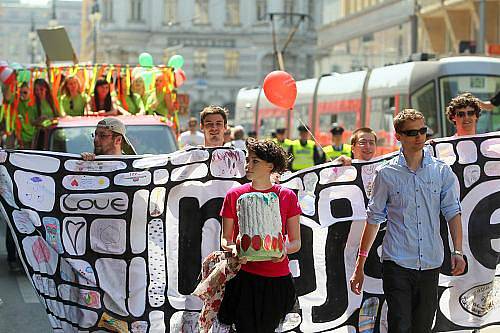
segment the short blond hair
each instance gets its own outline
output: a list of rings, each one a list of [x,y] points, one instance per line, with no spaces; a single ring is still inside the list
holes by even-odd
[[[423,114],[419,111],[415,109],[404,109],[398,113],[395,117],[393,121],[394,127],[396,132],[399,134],[403,127],[405,122],[409,120],[412,121],[420,119],[423,119],[425,122],[425,118]]]

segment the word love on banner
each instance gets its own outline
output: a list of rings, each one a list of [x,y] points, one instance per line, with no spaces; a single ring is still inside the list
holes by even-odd
[[[244,152],[227,148],[200,149],[196,148],[170,154],[144,157],[102,158],[87,163],[75,155],[33,151],[0,151],[0,207],[15,238],[24,267],[46,309],[50,323],[56,332],[198,332],[197,321],[202,302],[192,294],[197,284],[203,258],[220,247],[221,220],[218,214],[227,190],[244,182]],[[303,209],[301,220],[302,249],[290,257],[300,306],[297,313],[289,315],[278,331],[311,332],[385,332],[387,307],[382,289],[379,253],[386,226],[381,228],[367,262],[364,292],[358,296],[349,291],[348,282],[353,270],[375,168],[393,156],[388,155],[373,161],[346,167],[325,164],[281,177],[283,185],[296,191]],[[433,331],[457,331],[500,324],[497,266],[500,253],[498,224],[500,217],[500,132],[467,138],[436,140],[429,149],[451,166],[456,176],[463,210],[464,250],[468,264],[466,273],[458,277],[451,277],[449,258],[443,264],[440,279],[439,307]],[[442,237],[447,259],[451,256],[447,225],[442,221]]]

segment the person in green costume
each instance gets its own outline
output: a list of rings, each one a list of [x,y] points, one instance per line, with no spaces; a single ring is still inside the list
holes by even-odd
[[[63,83],[61,87],[60,108],[61,114],[69,116],[83,116],[86,106],[89,101],[89,96],[82,92],[82,86],[79,78],[75,75],[71,75],[66,78]]]
[[[30,100],[30,91],[29,86],[27,82],[22,82],[20,89],[20,96],[18,106],[18,116],[21,122],[21,142],[18,144],[23,148],[27,149],[31,147],[32,140],[36,129],[33,124],[36,118],[36,114],[34,106],[29,106]]]
[[[51,120],[60,116],[60,114],[55,104],[52,96],[50,87],[48,83],[45,79],[39,78],[34,81],[35,111],[35,115],[36,117],[33,123],[36,126],[42,126],[45,120]]]
[[[111,90],[109,82],[104,78],[97,79],[95,84],[93,97],[87,105],[87,114],[92,115],[96,115],[115,116],[120,114],[125,115],[129,115],[129,113],[117,104],[113,99],[111,95]]]
[[[164,88],[166,88],[166,81],[163,75],[157,75],[155,82],[155,90],[148,98],[146,109],[147,109],[148,114],[158,114],[166,117],[171,115],[169,110],[173,110],[173,105],[171,98],[171,94],[167,93]]]
[[[126,77],[122,76],[120,80],[119,93],[119,97],[117,101],[118,105],[119,105],[130,113],[130,114],[134,115],[138,114],[139,115],[145,114],[145,109],[144,104],[139,94],[135,93],[131,89],[127,95],[127,83]]]

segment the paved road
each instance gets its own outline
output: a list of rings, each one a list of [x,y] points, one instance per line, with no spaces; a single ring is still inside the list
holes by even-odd
[[[29,333],[33,332],[40,333],[50,333],[52,332],[44,309],[35,293],[33,288],[24,272],[13,273],[9,271],[6,258],[5,239],[6,226],[3,220],[0,220],[0,319],[0,333]]]
[[[4,221],[0,220],[0,333],[29,333],[33,332],[40,333],[52,333],[44,308],[40,303],[31,284],[23,271],[15,273],[10,272],[7,263],[5,245],[5,238],[6,226]],[[500,327],[496,326],[481,330],[481,333],[496,333],[500,332]]]

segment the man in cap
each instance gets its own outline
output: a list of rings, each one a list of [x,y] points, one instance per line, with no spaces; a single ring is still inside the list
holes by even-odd
[[[327,146],[323,148],[324,153],[327,161],[330,161],[342,155],[349,157],[352,155],[351,150],[351,145],[342,143],[342,136],[344,132],[344,128],[334,123],[330,131],[332,135],[332,145]]]
[[[299,139],[292,141],[289,148],[289,152],[293,158],[291,162],[290,168],[292,171],[296,171],[300,170],[320,164],[324,162],[324,156],[322,152],[318,147],[314,141],[309,139],[310,133],[309,129],[305,125],[301,125],[297,128],[299,132]]]
[[[122,155],[122,152],[126,154],[137,154],[134,148],[127,138],[125,125],[118,118],[110,117],[109,118],[105,118],[98,122],[95,132],[92,135],[94,139],[94,152],[83,152],[81,155],[82,159],[87,161],[94,160],[97,155]]]
[[[275,133],[276,135],[274,139],[273,140],[276,144],[286,151],[288,150],[292,142],[293,141],[287,138],[286,137],[286,129],[284,128],[277,128]]]

